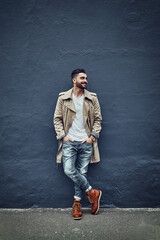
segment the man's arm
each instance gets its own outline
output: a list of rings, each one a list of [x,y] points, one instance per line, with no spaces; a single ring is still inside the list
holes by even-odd
[[[101,122],[102,120],[101,111],[98,99],[96,95],[96,93],[93,98],[95,99],[92,99],[95,112],[94,121],[94,122],[91,133],[90,132],[90,137],[86,139],[83,141],[81,142],[83,143],[87,141],[88,142],[93,143],[97,137],[98,138],[99,138],[99,134],[101,130]]]
[[[59,98],[58,98],[54,114],[53,121],[54,126],[57,136],[56,135],[57,139],[57,140],[61,140],[66,135],[64,131],[63,118],[63,114],[62,109],[63,101],[59,95]]]
[[[100,106],[97,96],[96,96],[94,97],[93,98],[93,104],[95,112],[94,121],[93,128],[92,126],[91,136],[94,136],[95,138],[99,138],[99,134],[101,130],[101,124],[102,118]]]

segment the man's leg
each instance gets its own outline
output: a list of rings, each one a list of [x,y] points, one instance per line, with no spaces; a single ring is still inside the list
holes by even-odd
[[[84,142],[80,147],[78,153],[78,155],[77,168],[80,173],[87,178],[87,176],[88,166],[91,158],[92,152],[92,144],[90,143]],[[100,190],[94,189],[91,187],[89,183],[89,187],[90,188],[86,189],[87,196],[89,200],[92,205],[91,213],[94,214],[98,213],[99,209],[100,200],[102,193]],[[78,187],[75,183],[75,189],[78,190]]]
[[[74,142],[68,141],[67,142],[63,142],[62,155],[63,156],[62,158],[64,170],[65,174],[72,180],[77,187],[77,190],[75,194],[78,196],[74,196],[75,198],[73,206],[73,215],[74,219],[81,219],[82,217],[82,213],[80,207],[81,207],[80,202],[79,200],[81,199],[81,188],[86,189],[89,187],[89,186],[88,182],[84,176],[80,174],[78,170],[76,169],[75,165],[77,157],[78,149],[78,142]],[[80,199],[76,199],[77,198],[78,198]]]
[[[79,143],[78,151],[77,154],[77,158],[76,167],[80,174],[86,178],[87,182],[89,181],[87,179],[88,164],[89,165],[92,153],[92,144],[90,143],[84,142],[83,144]],[[74,185],[75,193],[75,199],[80,199],[82,195],[82,190],[80,186],[75,183]],[[85,189],[85,191],[87,190],[88,192],[91,188],[91,187],[88,182],[88,188],[89,189]]]

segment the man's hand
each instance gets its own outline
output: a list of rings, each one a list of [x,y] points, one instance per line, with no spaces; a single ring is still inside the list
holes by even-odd
[[[82,145],[84,142],[93,143],[93,142],[92,138],[89,138],[85,139],[85,140],[81,142]]]
[[[70,141],[74,142],[72,141],[75,141],[67,137],[63,137],[62,142]]]

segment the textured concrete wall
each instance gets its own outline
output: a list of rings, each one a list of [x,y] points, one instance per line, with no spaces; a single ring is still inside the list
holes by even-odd
[[[73,186],[69,179],[64,175],[62,168],[57,172],[55,159],[57,148],[57,143],[52,123],[52,117],[59,92],[67,90],[71,87],[70,73],[74,68],[81,67],[85,68],[88,74],[88,90],[97,92],[102,109],[103,119],[103,129],[99,143],[101,155],[101,162],[95,165],[91,165],[89,171],[89,179],[93,186],[103,190],[102,206],[131,207],[160,207],[160,78],[160,2],[156,0],[141,1],[131,0],[80,0],[76,1],[72,0],[0,0],[0,26],[1,30],[0,45],[1,49],[0,60],[0,157],[0,207],[70,207],[72,203],[73,191]],[[83,204],[87,207],[86,199]]]

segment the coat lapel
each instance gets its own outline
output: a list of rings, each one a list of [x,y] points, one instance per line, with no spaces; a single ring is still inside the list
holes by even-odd
[[[67,102],[66,105],[68,108],[69,109],[72,111],[76,113],[76,111],[74,103],[72,99],[69,99],[71,100]]]
[[[88,116],[89,106],[86,100],[84,98],[83,107],[83,113],[84,125],[86,123]]]
[[[69,90],[62,96],[62,99],[67,100],[68,100],[66,103],[66,105],[71,111],[76,112],[76,111],[72,97],[72,94],[73,88]]]
[[[89,109],[89,105],[88,101],[85,100],[87,99],[92,100],[92,98],[90,92],[88,92],[85,88],[84,93],[84,98],[83,109],[83,113],[84,125],[86,123],[88,116]]]

